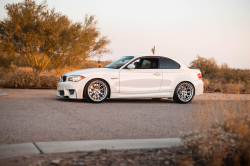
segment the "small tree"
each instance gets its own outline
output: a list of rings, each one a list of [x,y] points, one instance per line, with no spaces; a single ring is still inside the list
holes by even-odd
[[[100,58],[103,54],[107,53],[111,53],[111,51],[105,47],[110,43],[106,36],[101,36],[100,30],[97,27],[97,21],[95,21],[94,15],[90,16],[86,15],[85,18],[84,24],[78,23],[74,24],[63,32],[64,37],[61,44],[63,47],[61,51],[61,55],[52,58],[52,62],[54,66],[58,69],[61,69],[66,67],[67,66],[74,68],[78,68],[81,66],[82,62],[89,58],[96,57]]]
[[[219,67],[216,62],[214,58],[206,59],[208,58],[201,57],[198,55],[197,54],[197,59],[192,61],[190,64],[190,68],[196,68],[200,69],[203,75],[203,76],[207,76],[215,73],[219,71]]]
[[[33,68],[33,73],[38,76],[52,60],[55,67],[62,67],[66,65],[72,64],[76,65],[83,61],[87,58],[95,56],[100,56],[104,53],[108,53],[110,52],[106,47],[110,42],[106,36],[101,37],[100,32],[97,27],[97,23],[94,19],[94,16],[86,16],[84,24],[80,22],[74,23],[68,19],[68,17],[59,13],[55,12],[55,9],[49,9],[45,1],[38,5],[32,0],[25,0],[21,3],[6,4],[5,8],[8,16],[4,20],[0,22],[0,34],[1,50],[9,56],[16,54],[26,57],[28,65]]]

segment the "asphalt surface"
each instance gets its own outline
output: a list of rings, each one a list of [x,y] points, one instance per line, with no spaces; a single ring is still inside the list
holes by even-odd
[[[186,131],[190,130],[187,124],[190,116],[196,108],[196,106],[205,102],[202,98],[207,95],[196,98],[189,104],[178,104],[171,100],[165,99],[160,100],[142,99],[127,99],[121,100],[115,99],[111,99],[99,104],[88,103],[84,100],[77,100],[63,99],[56,97],[56,90],[2,89],[9,94],[6,96],[0,96],[0,145],[6,144],[30,142],[59,141],[94,140],[123,139],[140,139],[163,138],[172,138],[179,137],[179,131]],[[248,97],[249,95],[244,95]]]

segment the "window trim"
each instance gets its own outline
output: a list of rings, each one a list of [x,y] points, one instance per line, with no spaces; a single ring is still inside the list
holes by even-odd
[[[170,58],[164,57],[159,57],[159,66],[160,68],[158,69],[173,69],[174,70],[182,68],[181,67],[181,65],[177,62],[174,60]],[[178,67],[180,68],[173,68],[175,69],[171,68],[161,68],[161,59],[164,59],[162,58],[168,59],[173,61],[180,66]]]

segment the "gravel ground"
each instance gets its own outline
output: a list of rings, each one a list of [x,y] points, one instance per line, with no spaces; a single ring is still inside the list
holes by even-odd
[[[195,105],[204,104],[204,99],[211,97],[218,97],[214,99],[223,98],[221,95],[207,94],[195,98],[190,104],[177,104],[172,100],[164,99],[160,100],[142,99],[108,100],[99,104],[94,104],[88,103],[84,100],[77,100],[61,99],[56,97],[56,90],[41,90],[19,89],[1,89],[8,93],[8,96],[0,96],[0,145],[6,144],[32,142],[63,141],[88,140],[128,139],[172,138],[179,137],[179,131],[188,131],[187,119],[194,111]],[[249,97],[250,95],[241,95],[242,98]],[[235,98],[239,95],[228,95]]]
[[[94,152],[81,152],[69,153],[47,154],[43,154],[35,156],[24,156],[7,159],[0,160],[0,165],[17,166],[17,165],[28,166],[49,166],[53,165],[68,166],[81,166],[100,165],[98,166],[107,165],[121,166],[138,165],[150,166],[153,165],[170,165],[174,166],[178,165],[183,166],[191,166],[193,165],[200,166],[204,165],[198,158],[194,156],[187,150],[183,147],[172,147],[174,148],[160,149],[152,149],[130,150],[124,150],[118,151],[112,150],[102,150]]]

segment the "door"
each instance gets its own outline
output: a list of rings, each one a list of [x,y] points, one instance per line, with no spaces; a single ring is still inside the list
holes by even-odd
[[[159,58],[155,58],[141,57],[143,58],[139,58],[131,63],[135,65],[135,69],[127,69],[127,67],[123,68],[120,72],[120,93],[156,93],[160,91],[161,82],[162,80],[162,73],[160,69],[159,68]]]

